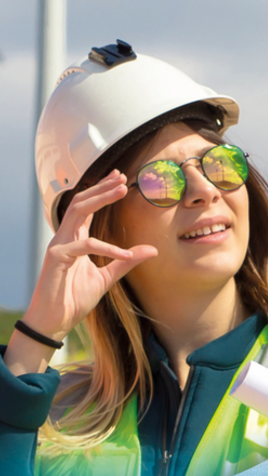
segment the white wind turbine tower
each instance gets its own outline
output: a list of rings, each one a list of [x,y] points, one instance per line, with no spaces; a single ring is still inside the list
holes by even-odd
[[[66,0],[39,0],[38,4],[39,8],[38,41],[38,69],[37,86],[36,109],[36,126],[44,105],[48,99],[54,88],[57,80],[65,67],[66,55]],[[47,223],[44,215],[42,202],[35,175],[33,172],[32,214],[31,217],[30,255],[29,298],[31,297],[41,269],[47,246],[53,235]],[[57,361],[61,361],[65,359],[67,351],[66,344],[62,349],[55,354]],[[55,357],[53,362],[55,364]]]

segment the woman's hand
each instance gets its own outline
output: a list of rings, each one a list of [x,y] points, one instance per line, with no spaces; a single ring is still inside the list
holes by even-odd
[[[24,319],[27,324],[34,327],[38,331],[59,341],[95,307],[101,298],[110,288],[117,281],[135,266],[146,259],[156,255],[156,250],[151,246],[138,246],[130,250],[125,250],[113,245],[88,237],[88,232],[95,212],[108,205],[124,197],[127,192],[126,177],[115,170],[107,177],[96,185],[76,195],[69,206],[59,229],[49,246],[46,255],[43,268],[29,309]],[[92,254],[108,257],[114,260],[108,265],[99,269],[88,256]]]
[[[157,251],[154,247],[147,245],[140,245],[128,250],[88,237],[88,232],[95,212],[107,205],[111,204],[121,199],[127,194],[126,177],[115,169],[111,174],[96,185],[76,195],[73,199],[55,236],[48,247],[43,266],[30,306],[23,319],[26,324],[41,334],[56,340],[61,341],[75,325],[82,321],[87,314],[94,308],[105,293],[110,289],[113,284],[129,272],[135,266],[149,258],[157,255]],[[106,266],[98,268],[91,260],[88,255],[94,255],[105,256],[114,260]],[[29,344],[29,338],[15,331],[7,352],[6,361],[10,359],[14,339]],[[42,352],[46,346],[34,342],[30,344],[38,347],[38,353]]]

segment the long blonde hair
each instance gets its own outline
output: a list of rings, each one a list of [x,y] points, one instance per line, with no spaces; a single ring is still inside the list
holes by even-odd
[[[76,383],[57,395],[54,402],[57,403],[81,386],[87,386],[87,390],[83,398],[65,415],[59,421],[52,423],[50,417],[40,431],[40,441],[48,440],[54,442],[54,448],[48,448],[56,453],[62,449],[73,450],[79,448],[87,450],[96,446],[106,439],[116,428],[128,398],[135,392],[139,395],[140,409],[145,411],[146,399],[151,398],[152,390],[152,378],[149,363],[144,348],[144,341],[147,325],[143,325],[143,333],[139,315],[141,312],[129,297],[126,291],[126,285],[122,281],[116,283],[102,299],[95,308],[76,329],[86,350],[93,349],[94,363],[76,362],[77,370],[73,370],[74,364],[67,365],[63,369],[64,373],[69,368],[74,373],[82,372],[85,377],[80,383]],[[94,221],[91,228],[91,236],[96,236],[102,241],[112,242],[111,227],[108,223],[112,223],[113,207],[107,207],[94,216]],[[103,266],[109,261],[103,257],[93,256],[96,266]],[[91,346],[87,345],[90,337]]]
[[[75,449],[79,448],[90,449],[105,440],[116,427],[128,398],[136,391],[139,397],[140,411],[144,411],[152,395],[153,387],[151,370],[144,348],[144,341],[150,329],[150,321],[143,316],[135,297],[128,288],[125,282],[122,280],[114,285],[80,326],[80,335],[90,336],[94,352],[94,363],[77,363],[78,372],[82,369],[87,371],[87,376],[84,382],[71,386],[56,398],[57,402],[68,393],[72,393],[81,385],[87,386],[84,396],[55,426],[48,420],[42,430],[44,437],[54,442],[57,448]],[[262,310],[266,315],[268,311],[268,294],[267,269],[268,247],[267,243],[268,229],[268,185],[251,164],[247,186],[250,204],[250,240],[248,250],[243,265],[235,277],[242,300],[250,311]],[[100,240],[113,242],[113,225],[115,221],[115,206],[104,207],[95,215],[90,234]],[[138,153],[158,134],[156,130],[133,146],[110,169],[116,167],[125,172]],[[73,195],[82,189],[91,185],[109,172],[109,168],[102,168],[101,172],[86,174],[76,188],[61,202],[61,218]],[[185,121],[195,131],[217,144],[224,143],[222,138],[198,121]],[[100,257],[93,257],[99,267],[107,263],[107,259]]]

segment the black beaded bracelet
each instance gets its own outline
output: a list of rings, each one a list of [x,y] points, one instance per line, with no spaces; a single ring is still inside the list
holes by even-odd
[[[43,344],[56,349],[61,349],[64,344],[63,342],[56,341],[45,336],[35,331],[26,325],[23,321],[19,320],[15,323],[15,328],[22,333],[36,341]]]

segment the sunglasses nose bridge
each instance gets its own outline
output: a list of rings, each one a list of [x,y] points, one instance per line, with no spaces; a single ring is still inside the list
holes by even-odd
[[[191,156],[193,157],[190,157],[184,160],[180,165],[181,169],[182,167],[185,163],[186,163],[191,160],[196,160],[200,162],[202,161],[202,156],[201,158],[196,156]]]
[[[192,167],[198,171],[201,175],[206,176],[203,167],[202,160],[203,158],[201,157],[193,156],[184,160],[180,165],[180,167],[183,171],[185,177],[187,182],[190,180],[189,174],[185,171],[188,167],[192,168]],[[183,166],[190,161],[195,161],[195,163],[189,163],[187,167],[182,169],[182,166]]]
[[[190,164],[188,169],[185,173],[186,181],[187,185],[184,196],[184,204],[186,207],[190,207],[213,203],[215,203],[219,200],[220,196],[220,191],[218,187],[210,180],[208,178],[201,166],[202,163],[200,158],[197,158],[199,166]]]

